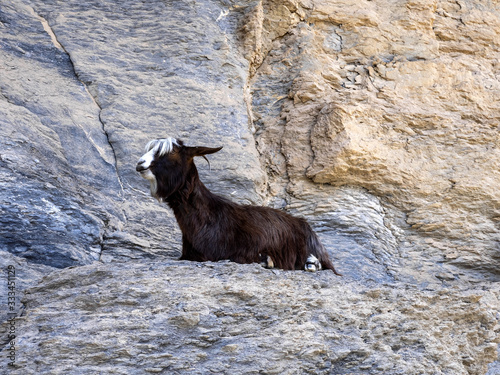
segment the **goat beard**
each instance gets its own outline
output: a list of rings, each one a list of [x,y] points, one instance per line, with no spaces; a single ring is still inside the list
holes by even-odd
[[[161,202],[162,200],[162,198],[159,198],[157,194],[158,185],[156,179],[156,177],[154,180],[150,180],[150,192],[151,196],[155,198]]]
[[[178,193],[186,200],[191,193],[193,186],[187,181],[183,186],[182,183],[183,181],[182,176],[173,176],[171,175],[162,179],[155,178],[154,181],[150,179],[150,185],[151,195],[155,198],[160,202],[165,202],[171,195]]]

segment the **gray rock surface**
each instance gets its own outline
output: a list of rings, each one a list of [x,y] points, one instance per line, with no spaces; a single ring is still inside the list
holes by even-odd
[[[189,373],[481,374],[498,375],[496,344],[500,341],[499,288],[498,104],[500,11],[495,4],[464,1],[347,2],[334,0],[195,0],[191,1],[37,0],[0,0],[0,258],[2,295],[7,295],[7,266],[15,266],[16,374]],[[343,279],[326,272],[313,275],[224,262],[203,264],[174,261],[180,254],[180,233],[170,210],[149,196],[148,184],[135,173],[135,164],[150,138],[176,136],[191,145],[224,146],[223,151],[210,156],[211,171],[203,160],[197,161],[202,179],[211,190],[239,202],[270,205],[307,218],[321,237]],[[1,361],[6,363],[9,310],[0,306]]]
[[[154,261],[156,262],[93,265],[53,272],[25,297],[26,313],[18,321],[20,328],[18,371],[13,374],[68,373],[87,374],[104,373],[111,374],[190,373],[253,374],[257,373],[284,374],[485,374],[487,362],[496,356],[497,318],[490,310],[499,303],[493,293],[480,290],[445,289],[440,291],[420,291],[413,287],[399,288],[389,285],[362,286],[327,272],[314,274],[264,269],[258,265],[238,265],[228,262],[197,264],[178,261]]]

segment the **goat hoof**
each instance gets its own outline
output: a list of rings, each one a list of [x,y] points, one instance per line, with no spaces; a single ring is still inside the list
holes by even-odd
[[[268,257],[260,263],[264,268],[268,268],[270,269],[274,268],[274,263],[271,257],[270,256],[266,256]]]
[[[304,269],[309,272],[314,272],[318,271],[322,269],[321,264],[317,258],[313,255],[311,255],[307,258]]]

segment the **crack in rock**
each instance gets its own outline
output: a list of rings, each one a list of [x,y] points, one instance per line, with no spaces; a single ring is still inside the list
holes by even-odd
[[[31,9],[32,13],[41,23],[44,29],[50,37],[55,47],[62,51],[68,56],[74,75],[83,87],[95,106],[99,109],[98,119],[101,124],[103,132],[112,152],[114,161],[112,164],[116,172],[117,180],[120,186],[122,199],[125,199],[124,186],[118,171],[118,162],[115,149],[110,139],[110,136],[106,129],[104,122],[101,115],[103,110],[88,88],[87,84],[81,80],[77,71],[72,57],[68,50],[60,43],[56,35],[46,19],[40,15],[32,8]],[[91,137],[87,134],[89,141],[93,143],[97,150],[99,150],[99,146],[95,145]],[[107,161],[105,157],[101,155],[105,161]]]

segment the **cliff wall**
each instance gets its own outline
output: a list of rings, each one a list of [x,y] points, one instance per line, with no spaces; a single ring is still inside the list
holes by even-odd
[[[6,282],[10,265],[16,270],[15,303],[11,312],[6,302],[1,309],[2,361],[9,361],[9,331],[14,323],[16,361],[11,373],[25,374],[162,373],[204,373],[467,374],[500,374],[498,361],[500,277],[500,100],[500,7],[495,1],[385,0],[360,1],[314,0],[111,1],[0,0],[0,261]],[[269,205],[308,219],[325,244],[342,278],[326,273],[285,272],[248,265],[179,262],[181,236],[170,210],[149,196],[148,184],[135,173],[135,164],[150,138],[176,136],[191,145],[224,146],[223,151],[210,156],[211,171],[203,160],[198,161],[201,178],[211,190],[238,202]]]

